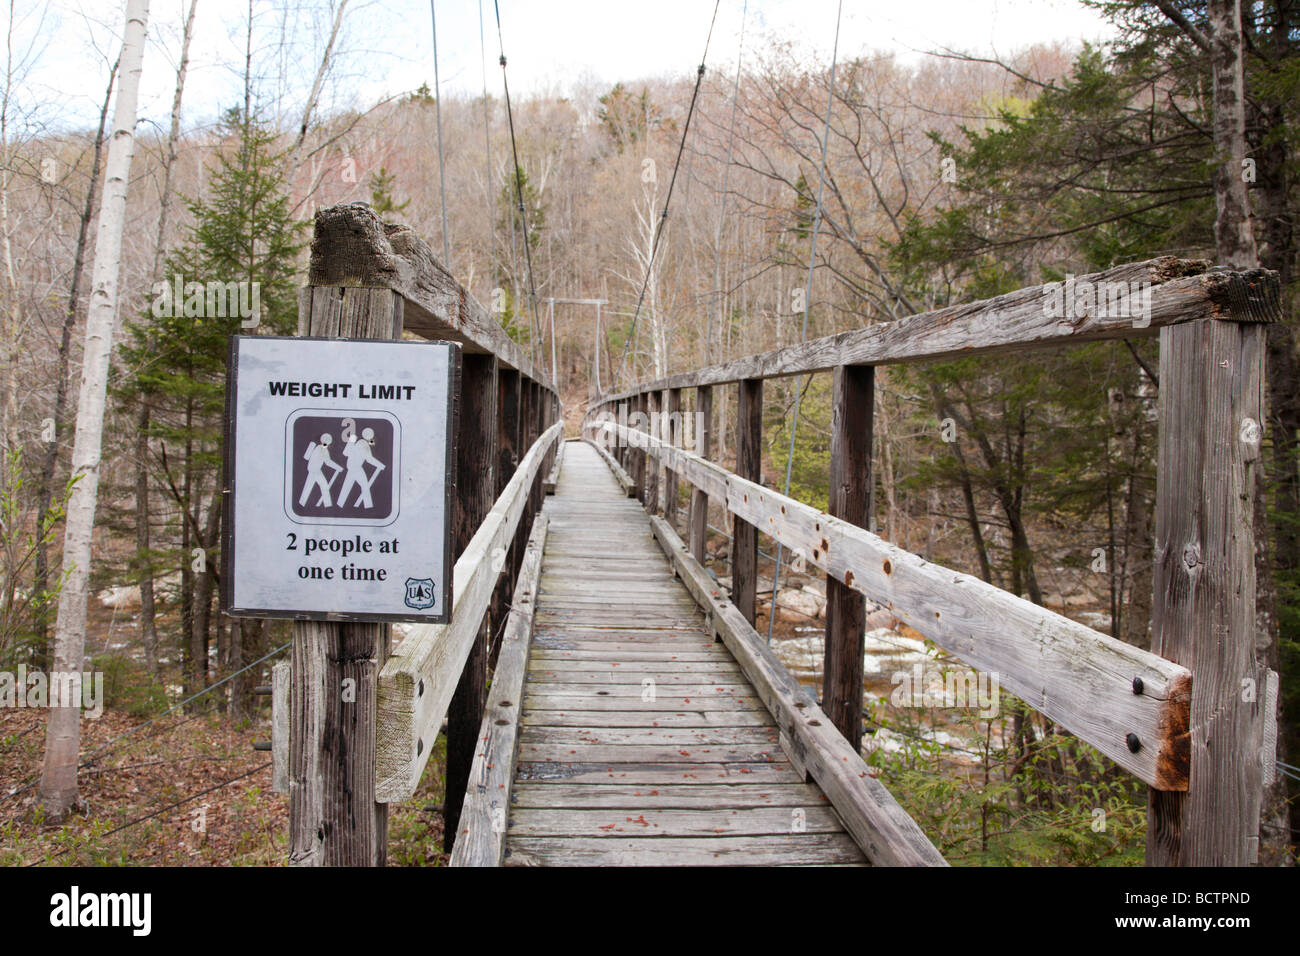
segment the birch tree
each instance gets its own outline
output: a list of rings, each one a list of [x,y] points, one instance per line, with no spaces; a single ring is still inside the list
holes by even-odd
[[[134,131],[148,15],[149,0],[128,0],[120,65],[121,76],[114,114],[114,129],[108,152],[104,197],[97,232],[72,461],[74,484],[68,504],[63,553],[64,585],[61,590],[56,621],[53,672],[79,675],[83,665],[92,535],[95,521],[103,428],[129,176],[135,140]],[[51,818],[62,819],[77,801],[77,769],[80,735],[80,701],[52,700],[48,718],[44,764],[40,784],[40,802]]]

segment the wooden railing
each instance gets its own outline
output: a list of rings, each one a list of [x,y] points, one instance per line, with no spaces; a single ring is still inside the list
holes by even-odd
[[[454,513],[451,517],[455,563],[452,618],[447,625],[414,627],[395,652],[390,653],[390,624],[295,622],[288,694],[288,732],[277,756],[277,779],[287,779],[290,802],[290,863],[304,865],[383,865],[386,857],[387,803],[412,797],[446,716],[447,752],[446,844],[453,842],[485,706],[488,660],[505,629],[528,543],[563,428],[556,390],[495,319],[437,262],[426,243],[405,227],[384,223],[363,203],[334,206],[316,213],[308,286],[300,296],[299,335],[395,339],[406,333],[460,342],[463,354],[457,394]]]
[[[723,503],[733,519],[731,602],[752,631],[756,608],[759,531],[828,575],[823,709],[856,751],[860,741],[866,596],[955,656],[997,676],[1003,686],[1141,779],[1150,787],[1147,860],[1156,865],[1240,865],[1255,861],[1262,786],[1272,776],[1276,677],[1255,660],[1255,469],[1259,467],[1263,408],[1264,325],[1280,319],[1280,289],[1275,272],[1212,270],[1207,262],[1162,258],[1079,277],[1072,286],[1050,284],[851,331],[655,381],[603,397],[590,407],[583,429],[652,514],[659,510],[661,468],[670,522],[676,515],[678,479],[692,486],[689,556],[703,566],[708,500]],[[1034,350],[1096,339],[1160,335],[1159,451],[1152,652],[1133,647],[972,577],[922,560],[868,532],[875,365]],[[834,372],[830,510],[826,514],[760,484],[762,382],[765,378],[825,371]],[[737,384],[737,474],[710,462],[714,385]],[[682,389],[695,389],[695,454],[681,447]],[[884,814],[870,826],[889,828]]]

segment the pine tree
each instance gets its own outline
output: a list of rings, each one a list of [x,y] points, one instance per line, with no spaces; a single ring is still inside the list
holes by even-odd
[[[302,224],[291,217],[275,132],[255,117],[233,108],[224,116],[220,130],[223,140],[207,197],[185,201],[193,221],[185,240],[170,257],[147,312],[129,326],[123,357],[134,372],[123,389],[126,396],[149,393],[154,409],[148,432],[162,466],[162,479],[179,514],[177,527],[170,528],[174,550],[158,564],[179,566],[182,578],[181,601],[182,644],[186,659],[185,688],[190,692],[205,683],[221,525],[222,439],[228,339],[238,333],[290,334],[296,326],[295,258],[302,247]]]
[[[371,191],[371,206],[377,215],[384,216],[388,214],[402,214],[410,203],[409,199],[398,203],[395,198],[394,190],[396,175],[387,171],[382,165],[379,170],[371,175],[369,182],[369,187]]]

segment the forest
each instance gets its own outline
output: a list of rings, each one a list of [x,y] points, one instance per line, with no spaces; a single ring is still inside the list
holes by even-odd
[[[205,116],[191,62],[209,1],[111,4],[102,24],[55,18],[66,5],[9,1],[0,124],[0,366],[0,863],[283,865],[289,811],[255,742],[269,739],[271,670],[293,641],[293,622],[222,614],[227,376],[231,335],[295,335],[318,211],[354,202],[422,237],[445,269],[555,383],[568,439],[602,396],[693,369],[1163,256],[1277,273],[1284,319],[1266,327],[1266,401],[1256,515],[1256,660],[1278,674],[1276,772],[1265,784],[1258,836],[1260,865],[1294,864],[1300,745],[1300,359],[1295,298],[1300,187],[1300,4],[1287,0],[1083,0],[1107,25],[1105,42],[1054,36],[1007,52],[931,49],[916,57],[840,40],[834,4],[815,5],[816,50],[763,25],[759,2],[702,4],[662,75],[576,79],[563,88],[504,88],[523,55],[563,57],[511,32],[510,9],[478,4],[482,35],[437,39],[482,57],[482,91],[443,93],[431,59],[425,83],[362,102],[364,1],[222,3],[231,97]],[[1144,650],[1152,650],[1161,339],[1152,336],[877,368],[869,528],[886,541]],[[965,866],[1139,866],[1147,840],[1148,787],[1054,721],[972,672],[920,632],[868,601],[862,757],[948,862]],[[821,373],[768,379],[762,394],[762,484],[819,510],[831,507],[834,383]],[[760,534],[757,631],[814,696],[821,695],[827,581]],[[389,865],[446,865],[451,788],[440,738],[413,800],[390,810]],[[94,42],[100,72],[80,79],[98,122],[74,121],[33,78],[60,44]],[[716,389],[711,459],[734,470],[741,441],[734,390]],[[732,519],[716,499],[709,512],[708,569],[729,586]],[[171,89],[169,122],[135,122],[141,62]],[[82,672],[84,706],[46,707],[33,674]],[[953,688],[969,676],[979,700],[953,706]],[[1224,158],[1221,145],[1235,129],[1245,153]],[[1236,100],[1220,79],[1236,63]]]

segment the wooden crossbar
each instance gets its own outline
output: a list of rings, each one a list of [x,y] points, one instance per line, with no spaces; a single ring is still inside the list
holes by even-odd
[[[460,827],[450,861],[451,866],[501,866],[505,849],[506,819],[509,808],[519,733],[519,718],[531,643],[533,615],[549,518],[542,513],[534,521],[501,643],[501,648],[480,730],[478,743],[461,812]]]
[[[1162,257],[1077,277],[1070,282],[1027,287],[994,298],[942,308],[662,378],[602,397],[596,406],[649,392],[827,371],[839,366],[939,361],[980,354],[1017,352],[1063,344],[1157,335],[1161,328],[1208,317],[1267,323],[1281,319],[1278,274],[1263,269],[1244,272],[1211,269],[1209,261]]]

